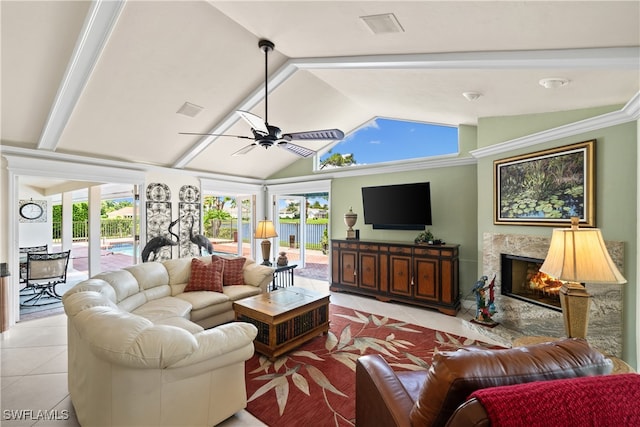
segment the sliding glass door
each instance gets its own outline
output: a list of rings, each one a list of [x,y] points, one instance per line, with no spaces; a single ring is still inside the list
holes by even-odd
[[[274,222],[278,236],[275,247],[274,255],[277,260],[280,252],[284,252],[290,265],[295,264],[300,268],[304,268],[305,264],[306,240],[306,198],[303,196],[287,195],[289,196],[280,196],[276,198],[274,218]]]

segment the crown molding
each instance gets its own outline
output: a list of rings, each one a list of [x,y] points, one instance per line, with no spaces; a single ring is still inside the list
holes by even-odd
[[[573,136],[592,131],[639,120],[640,118],[640,91],[620,110],[582,120],[522,137],[496,144],[483,148],[470,151],[470,154],[475,158],[482,158],[504,153],[521,148],[529,147],[551,141]]]
[[[92,174],[91,168],[109,168],[115,173],[127,171],[142,173],[153,172],[165,174],[173,174],[211,180],[223,181],[227,183],[234,183],[250,185],[263,185],[265,180],[237,176],[218,174],[202,171],[183,169],[177,169],[154,165],[88,157],[78,155],[59,153],[50,151],[1,145],[0,156],[7,158],[9,169],[11,166],[10,159],[17,159],[21,158],[28,159],[33,163],[34,161],[47,160],[47,164],[51,171],[57,177],[73,177],[73,179],[88,180],[80,171],[80,166],[87,167],[88,177]],[[17,174],[24,175],[42,176],[50,172],[35,167],[31,167],[25,163],[19,163],[26,166]],[[70,168],[70,164],[75,165]],[[26,173],[27,169],[31,173]],[[53,177],[54,175],[47,175]],[[122,182],[117,180],[115,182]]]
[[[269,179],[265,180],[265,185],[274,185],[305,181],[317,181],[321,177],[324,179],[333,179],[378,174],[397,173],[438,168],[477,165],[477,159],[470,157],[446,157],[442,158],[414,161],[400,161],[385,165],[355,166],[338,169],[333,169],[326,171],[317,171],[314,175],[310,175],[286,178]]]

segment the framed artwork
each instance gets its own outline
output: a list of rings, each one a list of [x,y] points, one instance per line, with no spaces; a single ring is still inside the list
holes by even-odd
[[[578,217],[581,226],[595,227],[595,140],[583,142],[528,154],[494,161],[494,224],[554,226],[569,225],[571,217]]]

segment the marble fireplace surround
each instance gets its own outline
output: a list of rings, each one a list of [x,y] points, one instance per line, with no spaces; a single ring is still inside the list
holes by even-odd
[[[493,318],[500,323],[495,329],[469,323],[470,327],[510,346],[513,339],[525,336],[542,336],[565,337],[562,313],[501,294],[501,253],[533,258],[545,259],[550,242],[550,237],[512,234],[483,233],[483,274],[491,278],[496,274],[495,291],[495,303],[497,311]],[[622,353],[622,329],[623,285],[608,285],[586,284],[587,289],[592,296],[587,340],[595,347],[607,354],[620,357]],[[605,242],[613,260],[624,276],[624,242]],[[465,307],[475,309],[475,301],[470,298],[465,300]]]

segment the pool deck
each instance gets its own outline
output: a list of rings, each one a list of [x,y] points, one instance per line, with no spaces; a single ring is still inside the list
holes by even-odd
[[[104,242],[101,246],[100,266],[102,271],[109,271],[121,269],[135,264],[133,256],[113,251],[114,244],[131,243],[131,239],[115,239]],[[68,273],[69,282],[77,282],[88,278],[88,243],[73,243],[71,251],[70,269]],[[296,274],[328,280],[328,256],[317,250],[309,250],[305,251],[306,259],[306,269],[295,269]],[[213,245],[216,252],[236,253],[238,243],[230,242],[218,242]],[[295,264],[299,257],[299,249],[281,247],[281,250],[286,252],[289,259],[289,264]],[[250,257],[250,245],[243,245],[243,256]],[[53,244],[52,251],[60,251],[60,245]]]

